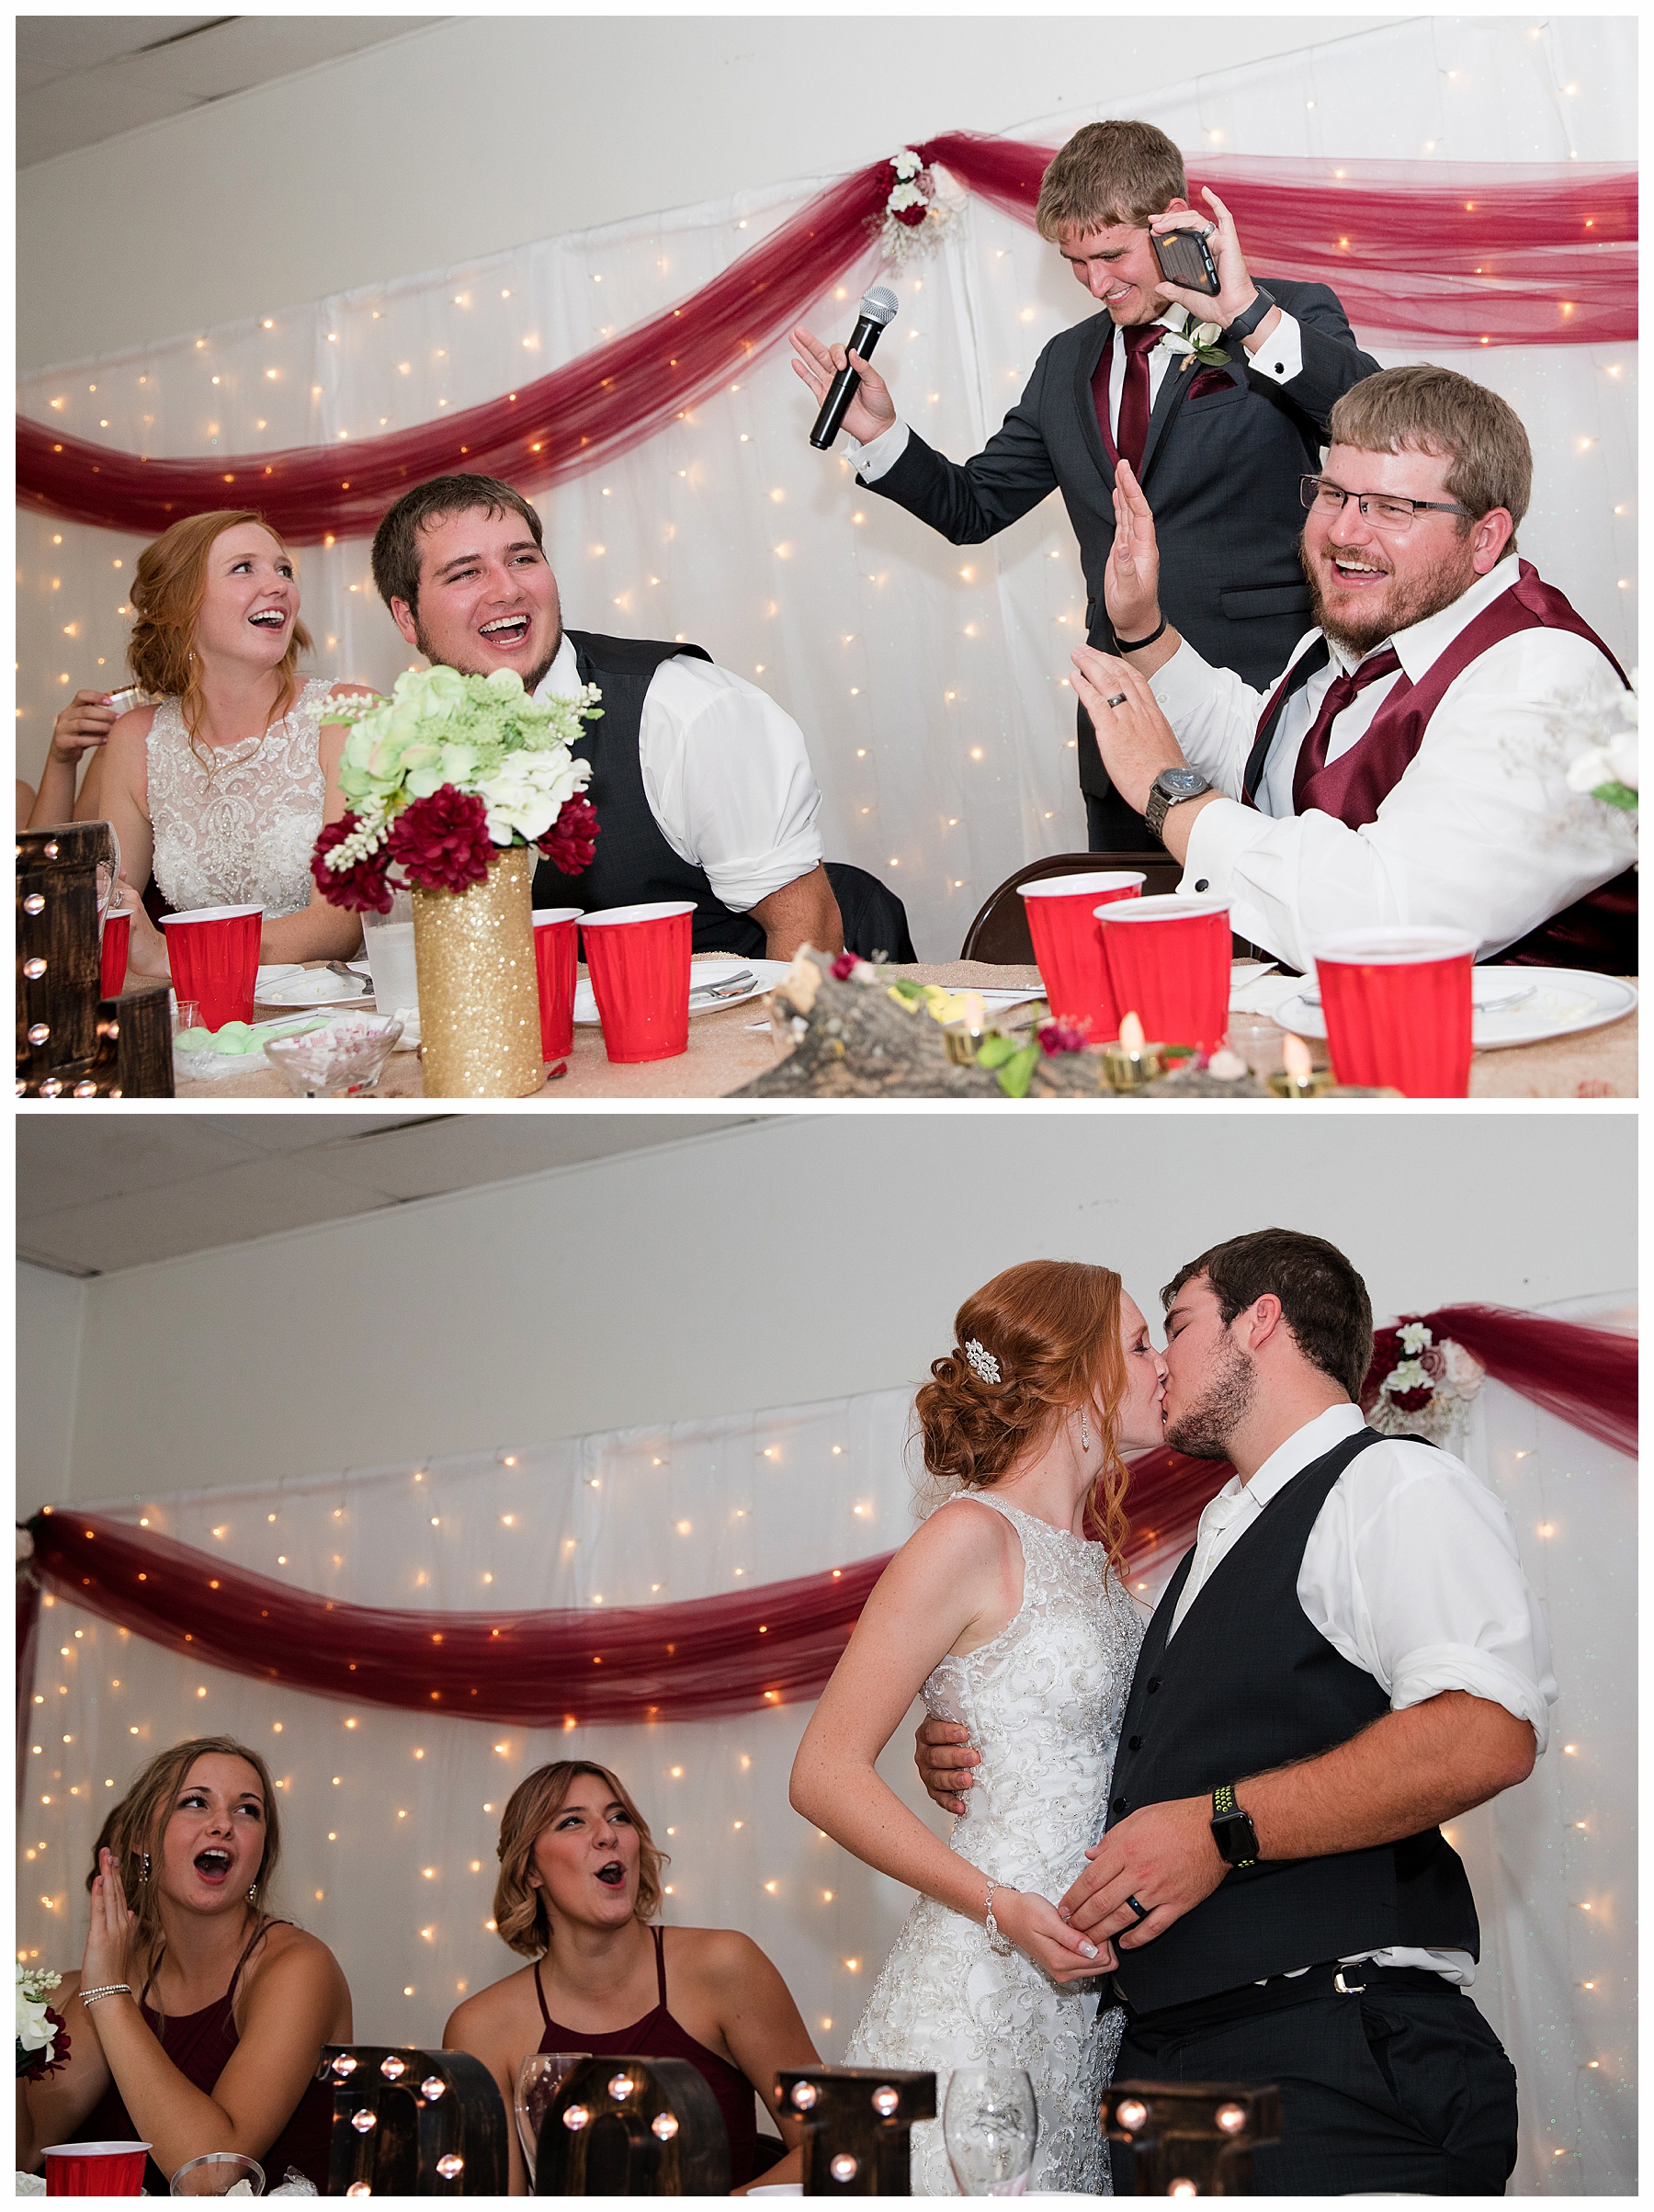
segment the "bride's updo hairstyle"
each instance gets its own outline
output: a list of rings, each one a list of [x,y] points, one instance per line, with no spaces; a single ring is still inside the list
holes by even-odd
[[[956,1349],[931,1364],[932,1380],[916,1393],[915,1412],[926,1473],[945,1491],[991,1488],[1043,1444],[1055,1426],[1083,1405],[1093,1418],[1099,1468],[1087,1509],[1087,1522],[1124,1578],[1124,1546],[1129,1526],[1123,1505],[1127,1472],[1117,1449],[1117,1414],[1127,1379],[1120,1335],[1121,1278],[1111,1270],[1081,1263],[1048,1260],[1025,1263],[1001,1273],[966,1300],[955,1317]]]

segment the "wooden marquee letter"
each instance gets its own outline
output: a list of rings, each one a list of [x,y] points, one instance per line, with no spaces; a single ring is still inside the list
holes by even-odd
[[[334,2086],[329,2195],[504,2195],[508,2188],[508,2118],[497,2085],[485,2065],[467,2053],[373,2046],[325,2047],[318,2076]]]
[[[1125,2082],[1113,2084],[1103,2099],[1101,2116],[1107,2140],[1130,2146],[1133,2153],[1133,2194],[1164,2195],[1252,2195],[1252,2151],[1280,2138],[1281,2096],[1275,2086]]]
[[[721,2112],[708,2084],[695,2066],[677,2059],[604,2056],[587,2059],[564,2078],[542,2121],[537,2155],[535,2194],[557,2195],[727,2195],[731,2186],[730,2148]]]
[[[911,2195],[910,2131],[913,2123],[936,2117],[936,2080],[932,2071],[888,2071],[854,2068],[820,2068],[780,2071],[776,2076],[777,2093],[786,2109],[802,2121],[804,2128],[803,2194]]]

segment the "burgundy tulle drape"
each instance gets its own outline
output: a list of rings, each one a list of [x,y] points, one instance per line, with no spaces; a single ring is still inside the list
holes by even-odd
[[[41,1594],[39,1578],[30,1567],[19,1566],[16,1578],[16,1711],[17,1807],[21,1808],[25,1780]]]
[[[813,1698],[823,1686],[889,1555],[751,1591],[650,1607],[481,1614],[396,1611],[340,1604],[239,1569],[165,1536],[102,1515],[49,1509],[32,1520],[35,1572],[66,1600],[202,1662],[321,1696],[533,1726],[714,1719]],[[1411,1317],[1466,1345],[1499,1381],[1617,1449],[1635,1449],[1637,1339],[1613,1332],[1492,1307],[1466,1304]],[[1233,1470],[1161,1448],[1133,1460],[1128,1504],[1135,1531],[1127,1553],[1133,1579],[1152,1577],[1187,1548],[1203,1507]],[[1383,1377],[1379,1362],[1369,1378],[1369,1398]]]
[[[774,343],[831,286],[866,258],[894,172],[881,160],[837,182],[697,294],[533,382],[459,414],[358,443],[211,459],[146,458],[67,437],[25,416],[17,419],[18,503],[83,523],[148,536],[186,514],[224,505],[257,505],[294,543],[368,535],[386,507],[408,486],[451,469],[494,474],[534,491],[597,467],[642,443]],[[1621,341],[1637,336],[1637,197],[1634,173],[1602,164],[1509,165],[1282,159],[1196,162],[1190,188],[1209,185],[1229,206],[1254,270],[1331,283],[1365,339],[1420,348]],[[1018,219],[1029,220],[1051,149],[969,133],[944,133],[917,151]]]

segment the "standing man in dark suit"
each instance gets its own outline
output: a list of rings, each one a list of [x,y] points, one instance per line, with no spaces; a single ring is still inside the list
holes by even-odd
[[[1282,666],[1305,629],[1309,597],[1298,562],[1300,477],[1317,468],[1327,418],[1337,398],[1380,365],[1357,348],[1340,301],[1324,285],[1251,277],[1229,211],[1209,190],[1210,223],[1189,207],[1182,154],[1165,133],[1141,121],[1105,121],[1085,126],[1056,155],[1042,181],[1036,222],[1105,311],[1060,334],[1043,349],[1024,395],[983,451],[963,465],[947,460],[900,419],[886,382],[856,357],[861,383],[844,425],[862,444],[858,478],[959,544],[983,542],[1059,488],[1079,540],[1087,592],[1087,642],[1127,652],[1148,641],[1116,638],[1105,614],[1103,581],[1113,537],[1116,470],[1141,484],[1154,516],[1168,579],[1162,612],[1207,660],[1261,686]],[[1093,849],[1153,849],[1157,841],[1111,788],[1082,706],[1078,758]],[[1213,297],[1163,280],[1150,235],[1183,229],[1204,233],[1220,281]],[[799,328],[795,368],[820,399],[846,355]],[[1228,365],[1201,367],[1180,335],[1186,320],[1218,324]]]

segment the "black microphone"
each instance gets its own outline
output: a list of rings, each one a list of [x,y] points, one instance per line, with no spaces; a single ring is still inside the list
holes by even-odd
[[[860,302],[856,323],[846,349],[868,358],[883,329],[899,312],[899,301],[888,288],[876,287],[865,294]],[[859,373],[848,365],[834,376],[810,434],[810,444],[820,450],[829,448],[839,431],[849,404],[859,386]]]

